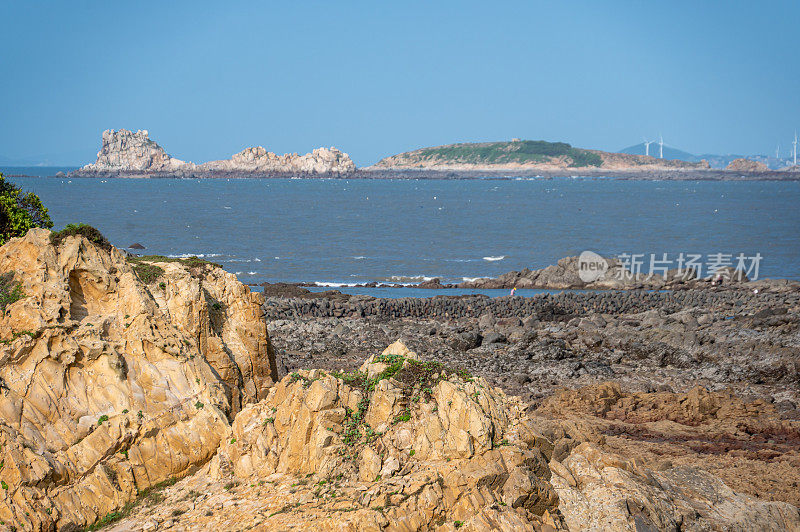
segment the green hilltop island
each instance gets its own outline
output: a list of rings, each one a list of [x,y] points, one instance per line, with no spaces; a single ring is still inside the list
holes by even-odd
[[[694,162],[661,159],[650,156],[615,153],[578,148],[563,142],[550,142],[542,140],[526,140],[514,139],[510,141],[471,143],[463,143],[424,148],[387,157],[377,162],[372,168],[462,170],[477,170],[486,168],[514,170],[521,169],[534,169],[551,170],[577,168],[590,168],[616,170],[650,170],[681,169],[694,170],[711,168],[706,161]]]

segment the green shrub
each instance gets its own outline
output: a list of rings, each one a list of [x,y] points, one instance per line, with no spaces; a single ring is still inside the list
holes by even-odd
[[[128,261],[132,263],[145,262],[154,262],[179,263],[190,268],[195,268],[207,266],[221,268],[223,267],[219,264],[193,256],[185,258],[173,257],[168,257],[161,255],[133,255],[128,257]]]
[[[103,422],[108,421],[109,418],[108,415],[103,415],[98,418],[98,422],[97,423],[98,425],[102,425]]]
[[[8,272],[0,275],[0,312],[5,310],[6,306],[17,301],[25,296],[22,291],[21,283],[15,282],[14,278],[15,276],[14,272]]]
[[[146,284],[150,284],[156,281],[160,276],[164,274],[164,270],[160,267],[153,264],[143,262],[141,263],[134,263],[133,269],[141,281]]]
[[[58,246],[62,240],[69,236],[74,236],[81,235],[99,247],[105,250],[110,250],[112,246],[108,240],[95,227],[83,223],[79,224],[67,224],[64,229],[60,231],[51,233],[50,238],[52,244]]]
[[[20,188],[6,181],[0,172],[0,245],[5,244],[10,238],[24,236],[28,230],[34,227],[51,228],[53,224],[46,209],[37,195],[31,192],[24,193]]]

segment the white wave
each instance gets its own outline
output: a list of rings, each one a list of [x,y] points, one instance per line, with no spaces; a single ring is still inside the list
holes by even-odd
[[[250,271],[246,273],[249,275],[255,275],[259,272],[254,271]]]
[[[487,256],[483,257],[483,260],[490,261],[498,261],[502,260],[506,258],[506,256],[502,255],[504,256]]]
[[[252,260],[255,262],[261,262],[261,259],[257,257]]]
[[[400,284],[407,283],[427,281],[434,279],[434,277],[430,277],[421,275],[411,276],[405,276],[395,275],[390,277],[390,281],[396,282]]]
[[[356,260],[362,260],[368,258],[365,256],[353,256],[352,258]]]
[[[332,282],[318,281],[313,284],[319,287],[354,287],[359,283],[354,283]]]
[[[462,281],[465,282],[473,282],[483,278],[481,277],[462,277]]]
[[[192,257],[203,258],[213,258],[222,256],[222,254],[213,253],[209,254],[195,253],[182,253],[178,254],[170,254],[166,256],[169,258],[177,258],[184,259]]]

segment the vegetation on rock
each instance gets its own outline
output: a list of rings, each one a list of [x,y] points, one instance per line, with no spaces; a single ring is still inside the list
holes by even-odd
[[[107,251],[111,249],[112,245],[102,234],[99,230],[87,224],[79,223],[81,224],[68,224],[60,231],[52,232],[50,236],[51,243],[56,247],[67,237],[81,235],[99,247]]]
[[[0,311],[5,311],[6,306],[17,301],[24,296],[21,286],[21,283],[15,281],[14,276],[15,278],[14,272],[6,272],[0,276]]]
[[[11,183],[5,181],[1,172],[0,175],[0,245],[5,244],[10,238],[24,236],[31,227],[51,228],[53,224],[46,209],[37,195],[31,192],[24,193],[20,188]]]
[[[190,268],[198,268],[206,266],[222,268],[220,264],[205,260],[196,256],[184,257],[169,257],[161,255],[132,255],[127,259],[132,263],[154,262],[165,263],[178,263]]]

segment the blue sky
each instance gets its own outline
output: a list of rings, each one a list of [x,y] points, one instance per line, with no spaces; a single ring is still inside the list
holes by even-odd
[[[617,150],[662,133],[667,144],[696,153],[773,153],[779,141],[785,151],[796,127],[800,129],[800,2],[675,1],[659,2],[568,1],[558,2],[372,2],[359,2],[42,2],[3,2],[0,6],[3,29],[0,53],[0,156],[79,164],[93,161],[104,128],[144,129],[174,156],[196,162],[228,157],[247,146],[262,145],[273,152],[306,152],[318,146],[340,146],[360,165],[371,164],[383,156],[419,147],[465,141],[500,140],[515,137],[571,142],[575,146]]]

